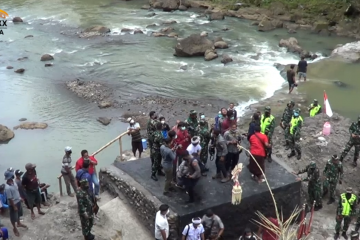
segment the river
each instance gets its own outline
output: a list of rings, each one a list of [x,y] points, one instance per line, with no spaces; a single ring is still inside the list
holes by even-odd
[[[0,7],[12,17],[21,16],[27,24],[9,24],[0,38],[0,123],[11,128],[19,123],[18,119],[24,117],[31,121],[46,122],[50,126],[44,130],[16,130],[14,139],[8,144],[0,146],[0,173],[9,167],[22,169],[27,162],[33,162],[37,164],[40,179],[54,186],[51,191],[58,192],[56,176],[59,174],[64,147],[68,145],[73,147],[73,160],[78,159],[81,149],[87,149],[92,153],[125,130],[127,125],[115,120],[108,126],[103,126],[96,121],[96,117],[101,116],[119,117],[121,113],[116,110],[100,110],[96,106],[76,97],[64,87],[64,82],[79,77],[86,80],[94,80],[112,84],[126,94],[144,94],[151,93],[169,97],[203,97],[214,96],[238,102],[240,110],[254,101],[272,96],[285,82],[273,66],[274,63],[297,63],[298,57],[278,47],[279,40],[289,36],[285,30],[278,30],[266,33],[259,33],[248,21],[231,18],[221,21],[209,22],[194,12],[175,12],[171,13],[155,11],[156,15],[152,17],[147,17],[148,11],[139,8],[147,2],[134,0],[127,2],[123,1],[65,0],[42,1],[28,0],[4,0]],[[349,117],[359,115],[359,107],[354,106],[360,89],[360,82],[354,79],[360,74],[360,69],[354,65],[329,62],[320,59],[310,67],[316,69],[309,82],[300,86],[299,90],[309,92],[309,97],[322,99],[323,90],[327,90],[332,108]],[[224,67],[219,58],[208,63],[201,58],[177,58],[173,56],[176,39],[151,37],[146,25],[156,23],[160,24],[167,20],[177,20],[173,27],[180,36],[206,31],[212,36],[221,36],[229,43],[230,48],[218,53],[227,52],[233,57],[234,63]],[[94,25],[103,25],[111,28],[114,35],[119,35],[121,28],[138,28],[144,30],[145,34],[113,36],[124,40],[100,44],[60,34],[63,28],[86,28]],[[330,38],[301,32],[294,35],[305,49],[327,55],[336,44],[350,42],[345,38]],[[118,154],[120,148],[115,144],[97,156],[102,167],[110,164]],[[53,67],[45,68],[39,57],[44,53],[53,54],[55,58]],[[21,75],[5,68],[9,64],[15,68],[26,68],[25,73]],[[339,88],[332,84],[332,80],[340,80],[348,84],[349,88]],[[186,63],[189,68],[185,71],[178,68]],[[129,148],[128,139],[124,138],[124,148]],[[28,57],[27,61],[16,61],[20,57]],[[258,60],[249,58],[260,53]],[[225,32],[220,30],[226,26],[231,30]],[[33,38],[23,38],[32,34]]]

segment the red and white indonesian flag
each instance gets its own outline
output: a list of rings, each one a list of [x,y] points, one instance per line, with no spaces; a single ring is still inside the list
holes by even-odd
[[[333,113],[331,108],[330,105],[326,92],[324,90],[324,111],[326,114],[327,115],[330,117],[332,117]]]

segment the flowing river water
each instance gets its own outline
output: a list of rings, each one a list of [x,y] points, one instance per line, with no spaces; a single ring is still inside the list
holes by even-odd
[[[171,13],[155,11],[156,15],[152,17],[147,16],[148,11],[139,9],[146,1],[64,0],[41,1],[29,0],[6,0],[1,3],[0,8],[8,13],[10,17],[21,16],[26,23],[17,25],[8,22],[8,27],[0,37],[0,123],[11,128],[19,123],[17,119],[25,117],[30,121],[46,122],[50,126],[44,130],[15,130],[16,137],[8,144],[0,145],[0,173],[8,167],[21,168],[29,161],[37,164],[40,179],[53,185],[52,191],[58,192],[56,176],[59,175],[64,146],[73,146],[73,160],[77,159],[81,150],[86,149],[93,152],[125,130],[127,125],[115,120],[107,128],[95,121],[96,117],[116,114],[116,110],[99,110],[95,104],[89,104],[75,96],[65,88],[64,82],[78,77],[113,84],[123,92],[129,94],[146,94],[151,93],[169,97],[206,97],[213,96],[238,102],[240,110],[251,103],[260,99],[272,96],[285,82],[273,66],[274,63],[297,63],[298,57],[278,47],[279,39],[289,37],[285,30],[278,30],[266,33],[259,33],[248,21],[232,18],[221,21],[209,22],[194,12],[175,12]],[[313,75],[309,75],[310,82],[301,85],[299,90],[307,92],[309,97],[322,99],[323,90],[327,91],[333,110],[350,117],[356,117],[360,112],[360,107],[356,104],[360,90],[360,82],[356,80],[360,73],[360,67],[354,65],[330,61],[321,57],[311,67]],[[177,58],[173,56],[176,39],[151,37],[146,26],[155,23],[160,25],[154,30],[162,28],[161,23],[167,20],[176,20],[175,31],[181,36],[207,31],[211,36],[220,36],[231,45],[225,52],[233,57],[234,63],[224,67],[218,59],[206,63],[202,58]],[[305,49],[325,55],[337,44],[351,41],[350,39],[325,37],[304,32],[299,32],[294,35]],[[112,34],[123,41],[95,42],[68,36],[61,34],[64,29],[85,28],[94,25],[103,25],[112,29]],[[110,164],[118,154],[120,148],[116,144],[97,156],[102,167]],[[46,53],[53,54],[55,58],[53,67],[45,68],[39,57]],[[144,30],[144,34],[118,36],[122,28],[138,28]],[[9,65],[26,70],[23,76],[5,68]],[[348,84],[348,88],[339,88],[331,82],[338,80]],[[188,65],[187,71],[180,70],[179,66]],[[125,137],[124,142],[125,148],[130,147]],[[27,61],[17,61],[22,57],[28,57]],[[231,30],[221,31],[226,26]],[[34,38],[23,38],[32,34]],[[250,58],[258,54],[258,58]]]

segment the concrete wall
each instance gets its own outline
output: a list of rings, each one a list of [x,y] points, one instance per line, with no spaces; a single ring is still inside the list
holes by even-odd
[[[111,167],[101,169],[99,174],[100,182],[102,190],[106,190],[111,193],[114,197],[118,197],[121,199],[125,200],[124,197],[135,211],[138,218],[149,231],[153,233],[154,231],[155,217],[159,207],[162,203],[158,199],[153,196],[144,188],[140,184],[135,181],[129,176],[119,169],[113,166],[109,166]],[[178,235],[179,222],[177,214],[170,209],[171,213],[168,219],[170,227],[170,235],[169,240],[177,240],[179,236]]]

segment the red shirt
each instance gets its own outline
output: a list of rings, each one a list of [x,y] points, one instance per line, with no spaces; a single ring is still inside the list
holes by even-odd
[[[83,161],[84,161],[83,157],[82,157],[78,159],[76,163],[75,168],[76,172],[80,169],[84,168],[83,167],[82,164],[83,166]],[[93,174],[94,172],[94,165],[92,164],[90,164],[89,171],[88,169],[89,174]],[[89,156],[89,159],[94,162],[98,163],[98,162],[93,156]]]
[[[176,135],[177,133],[177,138],[175,140],[176,144],[179,145],[181,144],[182,146],[181,150],[179,147],[178,150],[176,152],[176,153],[178,156],[183,154],[183,153],[187,148],[190,143],[190,135],[189,135],[187,130],[181,131],[183,130],[177,130]]]
[[[250,151],[252,155],[260,156],[261,157],[265,157],[266,155],[265,150],[264,143],[268,143],[268,138],[266,135],[259,132],[256,132],[251,136],[249,140],[250,144]]]
[[[278,240],[278,236],[277,236],[272,232],[269,230],[265,228],[264,228],[263,232],[262,237],[263,240]],[[275,225],[275,226],[279,227],[279,224],[277,219],[271,217],[267,219]]]

